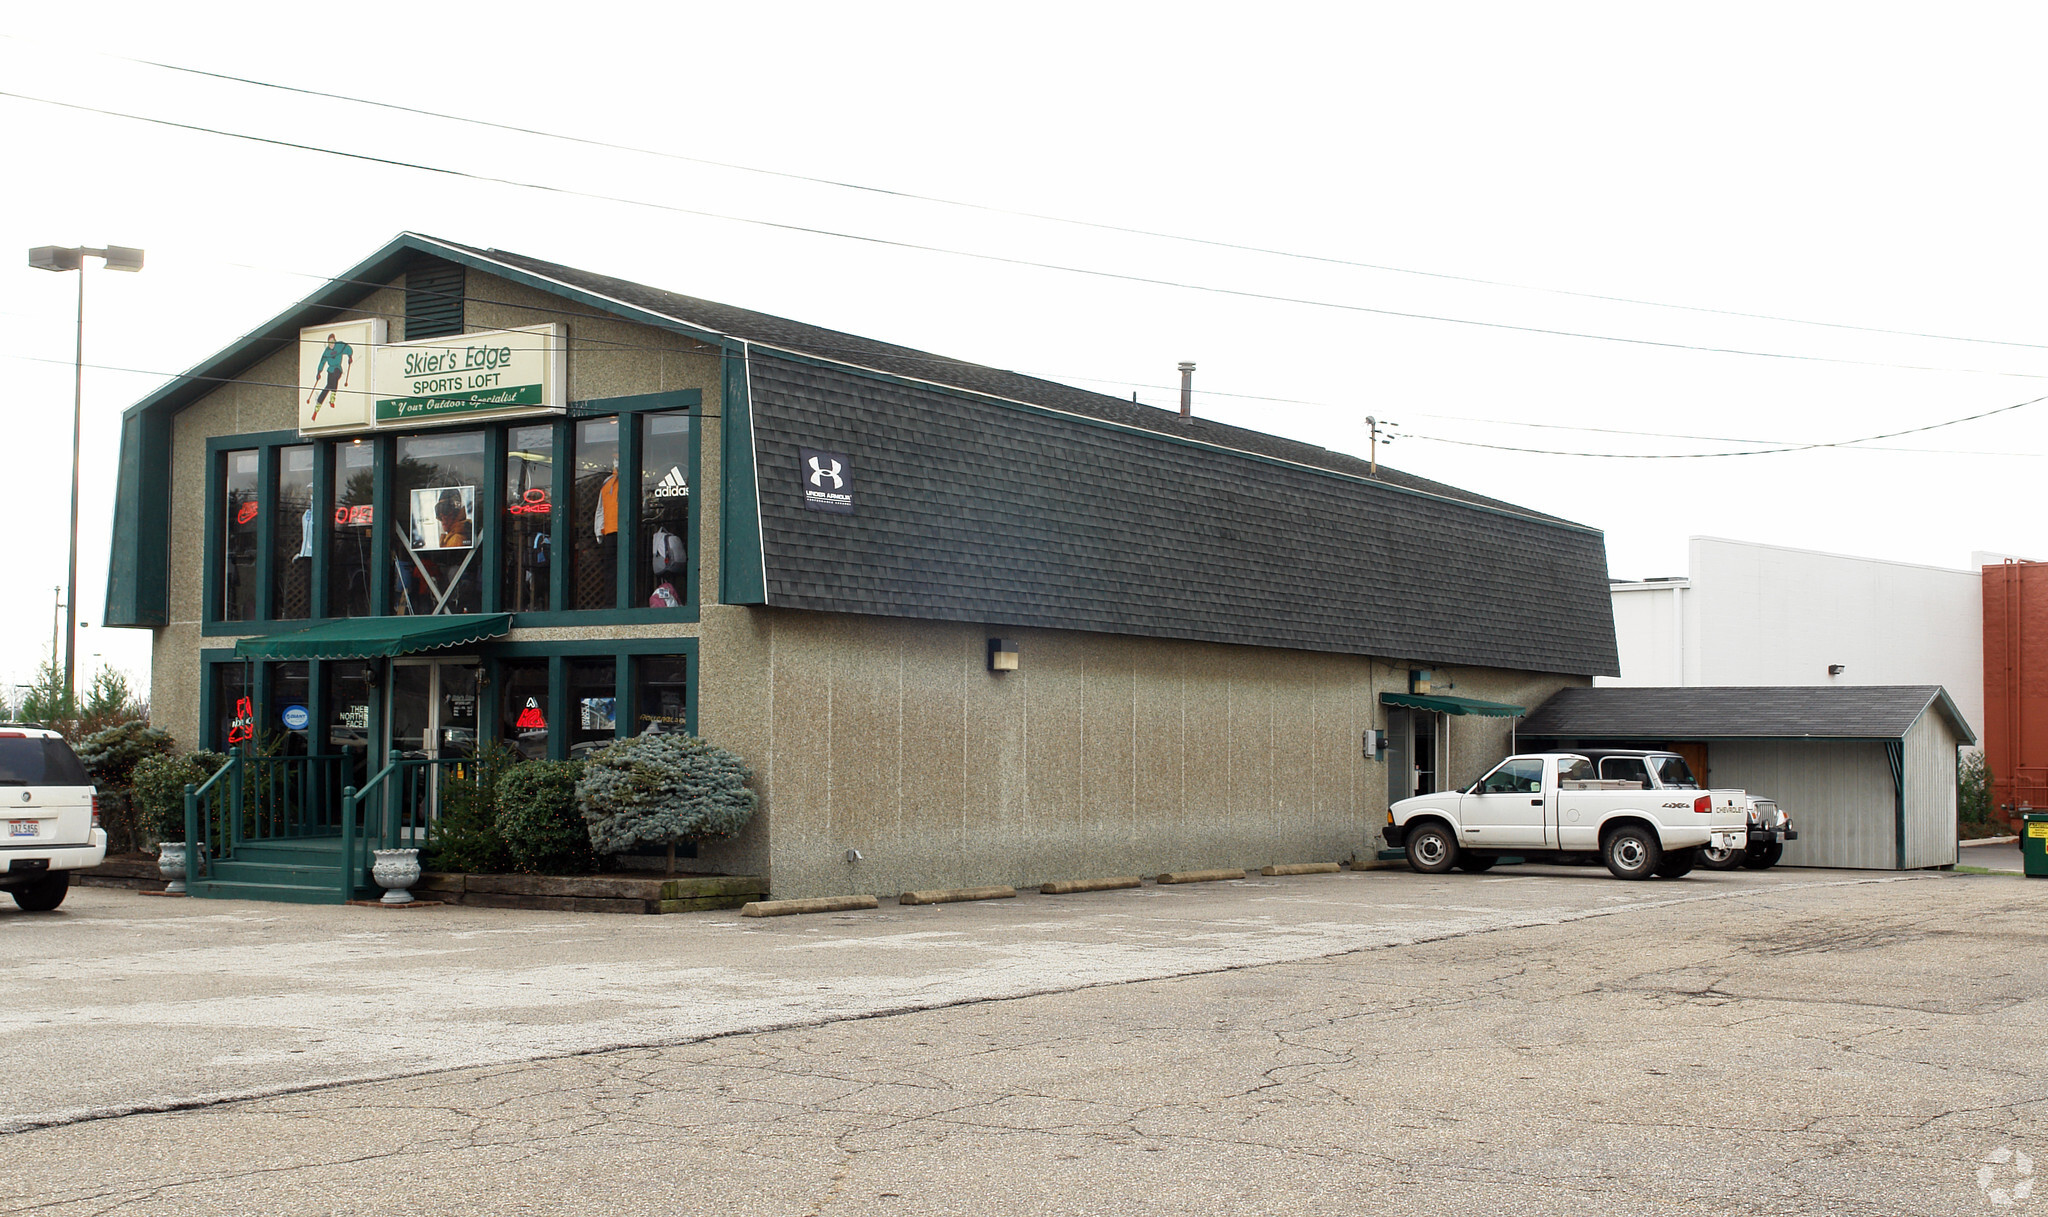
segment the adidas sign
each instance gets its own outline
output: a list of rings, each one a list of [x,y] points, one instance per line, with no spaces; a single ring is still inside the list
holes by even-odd
[[[689,490],[685,477],[678,466],[673,466],[659,482],[653,492],[653,497],[657,499],[689,496]]]

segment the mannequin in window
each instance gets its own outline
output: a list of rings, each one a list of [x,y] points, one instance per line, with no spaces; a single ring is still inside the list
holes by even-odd
[[[599,546],[600,566],[605,576],[605,587],[616,586],[617,565],[619,473],[617,456],[613,455],[610,475],[601,486],[593,522],[594,533]]]

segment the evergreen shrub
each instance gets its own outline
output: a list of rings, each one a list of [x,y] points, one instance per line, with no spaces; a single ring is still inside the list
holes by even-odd
[[[137,834],[145,842],[182,841],[185,836],[185,786],[203,784],[229,761],[224,754],[202,750],[184,754],[159,754],[147,756],[136,762],[130,774],[130,787],[135,811]]]
[[[513,869],[526,873],[556,875],[587,874],[596,870],[598,861],[577,803],[576,788],[585,766],[579,761],[530,760],[505,770],[498,779],[496,825]]]
[[[729,836],[741,830],[758,806],[757,794],[746,786],[752,772],[738,756],[692,735],[662,733],[622,739],[591,755],[575,788],[592,846],[599,855],[612,855],[645,846],[668,846],[671,873],[676,843]]]
[[[442,872],[497,873],[507,870],[512,859],[497,825],[497,779],[520,763],[518,749],[502,744],[487,744],[463,764],[439,767],[442,775],[438,817],[430,843],[421,855],[423,869]]]

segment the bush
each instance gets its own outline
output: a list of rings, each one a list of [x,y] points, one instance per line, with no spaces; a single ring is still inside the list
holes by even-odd
[[[74,750],[78,758],[103,791],[109,788],[121,789],[130,785],[132,773],[138,763],[146,758],[174,753],[177,746],[168,732],[151,726],[141,720],[132,720],[98,731],[81,740]]]
[[[559,875],[592,873],[598,866],[587,827],[577,806],[576,787],[584,767],[582,762],[530,760],[507,769],[498,778],[496,826],[515,870],[527,873]]]
[[[138,847],[142,834],[131,789],[133,771],[141,761],[175,752],[176,746],[168,732],[151,727],[143,720],[129,720],[93,733],[79,742],[74,751],[96,784],[101,796],[101,821],[108,834],[109,853],[125,853]]]
[[[144,846],[167,840],[180,842],[185,836],[185,786],[202,784],[228,762],[223,754],[207,751],[196,751],[182,755],[158,754],[144,757],[135,764],[130,776],[130,789],[135,811],[137,835]]]
[[[648,734],[621,740],[591,755],[575,790],[594,850],[606,856],[643,846],[668,846],[669,870],[673,873],[674,847],[678,842],[728,836],[740,830],[757,807],[757,795],[744,784],[753,776],[739,756],[694,737],[677,734]]]
[[[2004,816],[1994,817],[1991,801],[1991,778],[1984,753],[1980,750],[1972,750],[1964,755],[1959,765],[1958,839],[1972,839],[2006,834],[2012,830]]]
[[[430,844],[421,856],[424,868],[444,872],[497,873],[509,869],[510,854],[497,826],[496,778],[518,764],[518,750],[500,743],[483,747],[469,763],[442,768],[443,782],[440,793],[439,815]]]

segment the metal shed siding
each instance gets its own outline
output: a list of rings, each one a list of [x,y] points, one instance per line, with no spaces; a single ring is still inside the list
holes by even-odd
[[[1957,737],[1944,715],[1929,712],[1910,730],[1904,742],[1905,867],[1910,868],[1950,865],[1957,861]]]
[[[1717,788],[1739,788],[1774,798],[1790,813],[1801,839],[1787,843],[1783,860],[1786,865],[1893,870],[1897,853],[1894,789],[1885,744],[1878,742],[1792,741],[1714,742],[1709,747],[1710,781]]]

